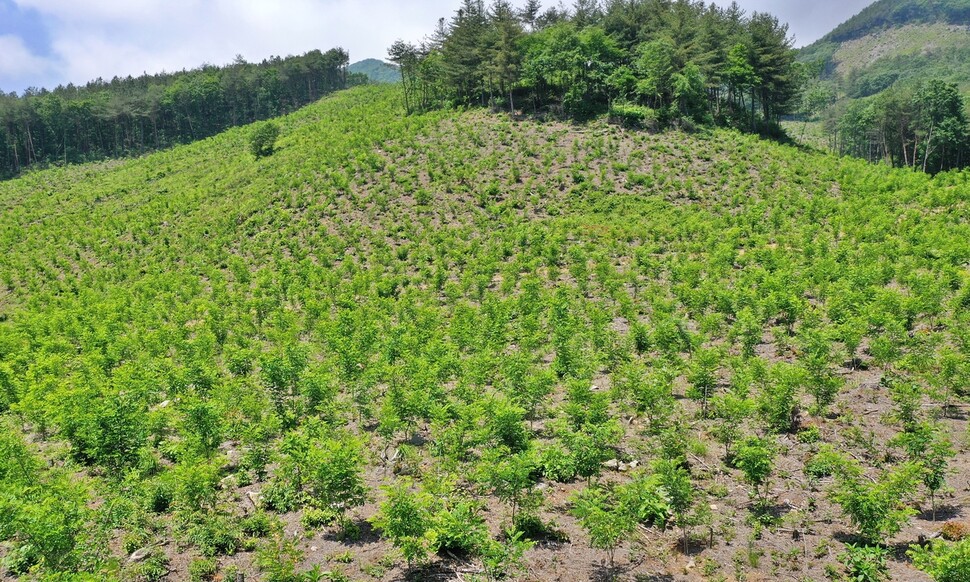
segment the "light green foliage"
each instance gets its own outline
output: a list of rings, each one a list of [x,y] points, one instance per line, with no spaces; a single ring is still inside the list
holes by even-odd
[[[776,447],[770,440],[753,437],[749,437],[738,443],[734,453],[734,463],[742,472],[746,481],[754,488],[755,495],[759,495],[763,501],[766,497],[769,478],[772,472],[774,458],[776,454]]]
[[[899,531],[910,516],[917,512],[908,505],[907,501],[917,488],[922,471],[918,464],[903,464],[896,468],[884,471],[874,483],[865,477],[857,466],[847,466],[838,476],[838,484],[832,492],[832,497],[840,506],[852,525],[856,528],[861,538],[870,543],[883,543]]]
[[[659,481],[660,486],[666,492],[673,518],[682,529],[685,551],[688,545],[688,528],[690,524],[690,512],[695,500],[695,490],[689,472],[674,461],[665,460],[654,463],[653,470]]]
[[[807,380],[805,371],[799,367],[783,363],[773,365],[768,375],[762,382],[761,391],[758,397],[758,410],[766,427],[775,432],[787,432],[791,430],[798,407],[798,393]]]
[[[362,472],[362,449],[360,441],[347,437],[327,439],[313,445],[306,458],[306,466],[301,468],[307,475],[307,491],[312,501],[321,507],[330,509],[342,514],[352,508],[363,504],[367,498]]]
[[[907,552],[912,558],[916,567],[927,573],[937,582],[966,582],[970,577],[970,538],[966,538],[960,541],[950,542],[935,539],[928,547],[914,546]]]
[[[888,570],[886,561],[889,551],[880,546],[871,546],[847,544],[845,553],[839,556],[845,566],[850,580],[857,582],[878,582],[888,578]]]
[[[432,499],[425,493],[412,490],[412,483],[406,479],[386,488],[387,499],[381,505],[378,514],[371,520],[377,529],[390,539],[395,546],[400,548],[409,564],[423,561],[427,556],[430,544],[425,536],[432,526]]]
[[[636,522],[632,512],[617,499],[614,492],[600,487],[583,489],[573,499],[573,514],[578,518],[581,525],[588,533],[592,547],[605,550],[608,556],[610,567],[614,565],[615,549],[634,532]]]
[[[700,511],[745,483],[742,471],[725,469],[716,441],[734,449],[745,434],[790,430],[794,410],[813,401],[812,369],[850,378],[817,423],[820,441],[781,436],[776,467],[794,470],[807,458],[808,488],[830,487],[824,476],[846,474],[843,502],[882,500],[835,450],[858,458],[871,478],[908,451],[868,437],[881,421],[909,434],[941,410],[931,399],[947,386],[951,412],[961,403],[970,324],[962,304],[967,274],[966,175],[929,176],[812,154],[732,132],[643,135],[595,121],[585,126],[512,120],[503,114],[447,111],[401,116],[398,87],[362,87],[278,120],[287,145],[256,164],[247,153],[249,129],[235,129],[210,140],[118,163],[54,168],[0,185],[0,392],[4,397],[0,459],[3,550],[40,579],[63,570],[110,578],[130,551],[167,541],[194,555],[236,553],[276,542],[276,518],[312,529],[350,524],[333,542],[350,546],[357,519],[373,517],[367,498],[382,506],[378,544],[403,550],[416,564],[444,547],[465,549],[471,561],[495,560],[520,548],[498,530],[503,525],[539,541],[537,522],[564,510],[559,481],[588,480],[588,488],[616,482],[614,494],[644,526],[712,527],[716,538],[746,531],[746,512]],[[932,463],[941,473],[964,464],[957,419],[941,417],[958,456]],[[855,364],[842,366],[845,322],[858,322]],[[920,466],[909,493],[931,492],[929,465]],[[884,336],[895,357],[875,361],[871,341]],[[816,494],[816,516],[840,514],[832,500]],[[407,473],[413,480],[403,493],[380,490]],[[578,530],[555,554],[590,541]],[[188,562],[172,560],[173,577],[188,578]],[[899,417],[866,411],[886,411],[897,391]],[[888,501],[876,515],[902,510]],[[247,578],[264,576],[243,565]],[[291,574],[307,567],[295,558]]]
[[[532,475],[536,465],[534,454],[530,452],[511,453],[508,449],[500,448],[492,448],[484,454],[475,474],[475,480],[500,499],[509,505],[511,523],[515,522],[517,512],[525,505],[529,505],[535,499],[531,488],[534,483]]]

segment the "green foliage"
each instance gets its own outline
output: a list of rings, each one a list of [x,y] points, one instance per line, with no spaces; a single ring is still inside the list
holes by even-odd
[[[838,503],[849,520],[856,528],[863,541],[872,544],[883,543],[899,531],[912,514],[916,513],[907,503],[907,499],[913,494],[919,483],[921,467],[915,464],[904,464],[892,470],[883,471],[875,482],[869,481],[857,467],[849,466],[839,474],[837,486],[832,492],[832,498]]]
[[[393,544],[401,550],[410,565],[422,562],[428,554],[430,543],[425,536],[432,526],[432,501],[425,493],[412,491],[412,483],[407,480],[402,480],[386,488],[387,499],[381,505],[378,514],[371,520],[376,528],[389,538]]]
[[[633,103],[627,103],[615,102],[610,105],[609,112],[609,116],[615,123],[619,123],[625,127],[639,129],[657,129],[658,117],[656,111],[646,106]]]
[[[256,126],[251,135],[250,140],[250,151],[254,157],[259,158],[272,155],[275,149],[275,143],[280,134],[280,128],[275,122],[265,122]]]
[[[970,569],[970,537],[956,542],[949,542],[941,540],[935,540],[928,546],[912,546],[907,553],[913,560],[914,565],[928,574],[937,582],[966,582]]]
[[[839,452],[831,444],[824,444],[819,447],[819,450],[806,461],[804,470],[807,475],[816,479],[839,474],[850,466],[849,460],[846,456]]]
[[[851,544],[847,544],[845,553],[839,556],[846,568],[849,580],[856,582],[878,582],[888,578],[888,571],[886,560],[889,553],[885,548],[878,546],[870,546]]]
[[[589,535],[591,547],[606,550],[609,559],[610,569],[614,566],[615,549],[635,531],[636,521],[633,515],[616,497],[614,492],[598,487],[582,490],[574,496],[572,512]]]
[[[803,369],[787,364],[781,363],[773,366],[768,376],[762,384],[760,393],[758,397],[758,409],[763,421],[768,428],[776,432],[787,432],[791,431],[798,407],[798,398],[799,389],[806,383],[806,375]]]
[[[967,283],[966,174],[946,173],[933,177],[804,152],[733,132],[638,135],[596,120],[584,127],[449,110],[401,117],[398,88],[363,87],[279,120],[288,145],[256,165],[246,155],[248,129],[125,162],[36,172],[0,186],[0,393],[8,395],[0,424],[0,549],[31,579],[76,572],[99,579],[116,577],[129,552],[166,541],[199,556],[263,549],[265,576],[306,578],[286,551],[274,511],[308,529],[343,526],[324,536],[347,549],[374,499],[381,538],[418,564],[440,551],[480,562],[483,576],[517,572],[513,559],[528,541],[556,539],[555,556],[589,540],[580,532],[569,542],[548,521],[563,482],[580,478],[613,498],[641,525],[731,538],[751,515],[707,508],[746,482],[743,471],[725,469],[740,441],[751,433],[780,443],[770,480],[780,484],[805,456],[810,490],[836,479],[836,501],[900,519],[865,527],[881,540],[906,519],[912,493],[939,495],[965,458],[950,413],[933,418],[947,398],[951,414],[966,396],[967,314],[959,308]],[[814,424],[820,439],[771,434],[792,429],[797,407],[817,400],[812,381],[832,375],[849,378]],[[902,457],[919,458],[905,496],[870,490],[869,479]],[[839,513],[832,497],[807,500],[806,520]],[[899,442],[880,442],[880,421],[903,431]],[[406,474],[413,478],[402,492],[377,489]],[[360,567],[390,569],[397,551]],[[172,561],[172,577],[189,578],[188,561]],[[526,554],[522,558],[540,576],[550,573]],[[946,429],[924,439],[930,418]],[[805,576],[821,576],[821,567],[809,560]],[[771,577],[765,558],[752,576]],[[432,202],[418,203],[417,187],[426,189]]]
[[[517,103],[531,103],[534,112],[541,105],[574,118],[587,119],[606,110],[613,119],[627,126],[653,128],[659,124],[713,123],[715,111],[721,120],[746,119],[743,127],[755,129],[755,100],[766,123],[792,109],[799,80],[787,28],[768,14],[756,14],[749,18],[738,12],[707,11],[702,4],[678,5],[611,4],[603,11],[593,3],[568,15],[554,8],[530,23],[528,32],[509,4],[498,1],[487,11],[481,3],[466,2],[449,22],[441,21],[435,44],[420,47],[398,40],[389,49],[390,58],[401,70],[405,111],[420,111],[446,104],[507,104],[513,114]],[[703,43],[693,41],[687,30],[710,30]],[[744,98],[749,93],[750,116]]]
[[[321,96],[346,87],[358,80],[346,74],[349,55],[343,49],[336,48],[325,52],[314,50],[300,56],[267,59],[259,63],[248,63],[240,57],[224,68],[205,65],[193,70],[170,73],[145,74],[138,77],[114,78],[110,83],[98,79],[84,85],[72,85],[27,92],[18,98],[14,93],[0,97],[0,178],[8,178],[31,166],[76,163],[99,159],[122,157],[209,137],[234,126],[282,114],[318,100]]]
[[[734,463],[742,472],[746,481],[753,486],[755,494],[760,494],[763,500],[767,493],[768,481],[773,469],[773,461],[776,454],[776,448],[770,440],[753,437],[749,437],[740,442],[737,446],[734,453]],[[765,490],[760,490],[763,486]]]

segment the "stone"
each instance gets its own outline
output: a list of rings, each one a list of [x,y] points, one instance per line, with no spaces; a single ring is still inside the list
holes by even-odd
[[[144,547],[136,550],[129,556],[128,561],[129,564],[141,562],[148,558],[151,553],[151,547]]]

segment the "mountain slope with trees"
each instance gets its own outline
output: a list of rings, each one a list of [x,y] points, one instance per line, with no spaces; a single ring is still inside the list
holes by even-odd
[[[647,133],[605,123],[520,120],[481,110],[441,109],[406,116],[400,86],[368,86],[340,92],[291,115],[134,159],[48,169],[0,185],[0,575],[31,580],[303,580],[500,579],[584,581],[602,578],[956,580],[967,572],[967,401],[970,386],[970,174],[950,171],[934,176],[804,151],[733,131]]]
[[[348,68],[349,73],[353,73],[366,75],[372,82],[381,83],[395,83],[400,82],[401,78],[399,70],[393,65],[377,59],[366,59],[351,64]]]
[[[970,164],[970,131],[967,126],[965,95],[970,91],[970,0],[879,0],[812,45],[799,51],[799,60],[819,78],[807,84],[801,109],[804,118],[822,120],[828,146],[837,152],[932,172]]]
[[[60,86],[52,90],[30,88],[22,95],[0,93],[0,179],[11,177],[30,167],[72,163],[135,155],[212,136],[228,128],[293,111],[332,92],[365,80],[348,72],[349,54],[337,47],[324,53],[318,50],[296,57],[273,57],[258,63],[247,63],[241,56],[225,68],[206,65],[195,70],[92,81],[83,86]]]

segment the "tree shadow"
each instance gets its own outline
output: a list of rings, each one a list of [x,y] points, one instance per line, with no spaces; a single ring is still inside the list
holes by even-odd
[[[753,516],[760,520],[765,522],[776,523],[786,515],[791,512],[793,508],[789,505],[784,503],[777,503],[771,504],[765,501],[757,500],[750,505],[750,510]]]
[[[949,503],[941,503],[937,505],[935,513],[935,521],[942,526],[944,522],[964,516],[963,515],[963,508]],[[932,508],[926,508],[916,516],[919,520],[934,522],[934,513]]]
[[[404,571],[401,577],[396,579],[408,582],[426,582],[434,580],[450,580],[455,578],[456,573],[453,561],[439,561],[426,564],[416,565],[409,567],[405,567]]]
[[[357,547],[379,543],[382,540],[380,535],[369,521],[361,517],[357,517],[348,519],[349,529],[339,525],[336,527],[330,528],[321,536],[324,540],[341,543],[348,546],[355,546]]]
[[[594,582],[613,582],[618,579],[618,577],[628,573],[633,567],[629,565],[624,566],[616,565],[611,567],[607,564],[600,564],[595,566],[594,565],[594,570],[589,579]]]

